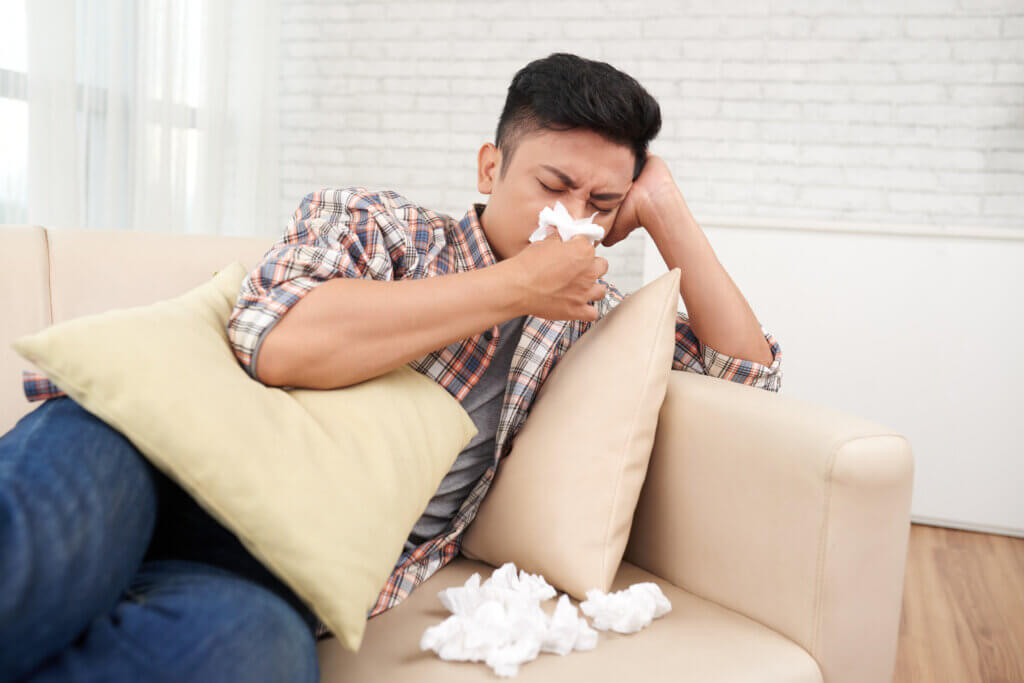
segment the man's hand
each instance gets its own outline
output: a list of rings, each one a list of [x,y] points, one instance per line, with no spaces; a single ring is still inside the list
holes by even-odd
[[[635,229],[646,225],[645,220],[652,205],[669,189],[676,188],[675,183],[667,164],[661,157],[648,152],[640,174],[627,193],[619,209],[612,227],[601,242],[602,246],[609,247],[625,238]]]

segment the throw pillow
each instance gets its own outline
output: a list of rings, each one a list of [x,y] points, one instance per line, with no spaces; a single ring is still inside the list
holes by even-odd
[[[302,599],[350,651],[358,651],[370,611],[402,551],[405,539],[457,456],[478,431],[459,401],[432,380],[405,366],[371,380],[335,390],[280,389],[252,380],[238,363],[226,338],[226,324],[247,269],[237,261],[219,270],[211,280],[175,298],[145,306],[119,309],[66,321],[13,341],[13,349],[36,365],[76,402],[124,434],[152,463],[176,481]]]
[[[675,344],[675,326],[681,269],[675,268],[630,295],[588,329],[566,352],[547,376],[507,456],[499,464],[496,476],[472,523],[462,535],[461,553],[496,567],[511,562],[530,573],[541,574],[554,587],[582,602],[591,588],[609,592],[623,555],[651,454],[661,406],[666,393]]]

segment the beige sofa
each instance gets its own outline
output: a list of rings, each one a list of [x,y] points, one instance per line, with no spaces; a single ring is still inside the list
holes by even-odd
[[[893,679],[909,526],[913,457],[906,438],[880,425],[805,401],[691,373],[673,372],[661,413],[654,450],[624,558],[613,591],[639,581],[655,581],[671,601],[673,611],[631,636],[600,631],[597,649],[560,656],[546,652],[522,667],[517,678],[523,681],[811,682],[880,683]],[[39,404],[24,400],[19,371],[32,368],[9,348],[13,338],[74,317],[170,298],[204,281],[222,265],[237,260],[251,269],[274,241],[270,239],[64,229],[0,225],[0,283],[4,341],[0,354],[0,434]],[[486,579],[495,568],[461,556],[418,587],[405,602],[369,621],[360,653],[349,653],[333,638],[319,642],[323,681],[479,681],[497,678],[483,662],[445,662],[417,645],[425,629],[449,616],[436,596],[439,590],[461,584],[476,571]],[[554,599],[544,605],[552,613]]]

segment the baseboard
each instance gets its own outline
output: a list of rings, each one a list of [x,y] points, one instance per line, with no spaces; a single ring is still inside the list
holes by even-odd
[[[977,524],[937,518],[911,515],[911,522],[925,525],[957,529],[1009,536],[1013,537],[1024,538],[1024,530],[992,525]]]

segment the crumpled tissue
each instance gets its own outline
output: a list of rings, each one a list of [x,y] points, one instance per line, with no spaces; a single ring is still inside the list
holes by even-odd
[[[580,603],[580,609],[594,620],[594,627],[600,630],[612,630],[625,634],[636,632],[650,624],[653,619],[662,616],[671,610],[670,602],[656,583],[650,582],[633,583],[629,588],[608,594],[596,589],[586,591],[587,600]]]
[[[550,226],[556,228],[562,240],[566,241],[578,234],[584,234],[591,243],[604,239],[605,228],[591,222],[598,212],[596,212],[588,218],[573,219],[561,202],[556,200],[554,209],[546,206],[540,211],[538,219],[538,227],[529,238],[530,243],[545,239],[548,235]]]
[[[553,615],[548,616],[539,603],[558,594],[541,576],[521,570],[517,577],[515,563],[507,562],[499,568],[481,585],[479,573],[474,573],[462,587],[452,587],[439,592],[438,597],[452,615],[439,624],[427,628],[420,641],[421,650],[433,650],[444,660],[467,661],[483,661],[501,677],[515,677],[521,664],[536,658],[540,652],[553,652],[564,656],[574,650],[590,650],[596,647],[598,635],[579,614],[566,593],[560,596]],[[611,594],[596,589],[587,591],[587,600],[579,604],[584,613],[593,618],[595,628],[630,633],[640,630],[672,609],[670,603],[655,583],[645,582]]]

